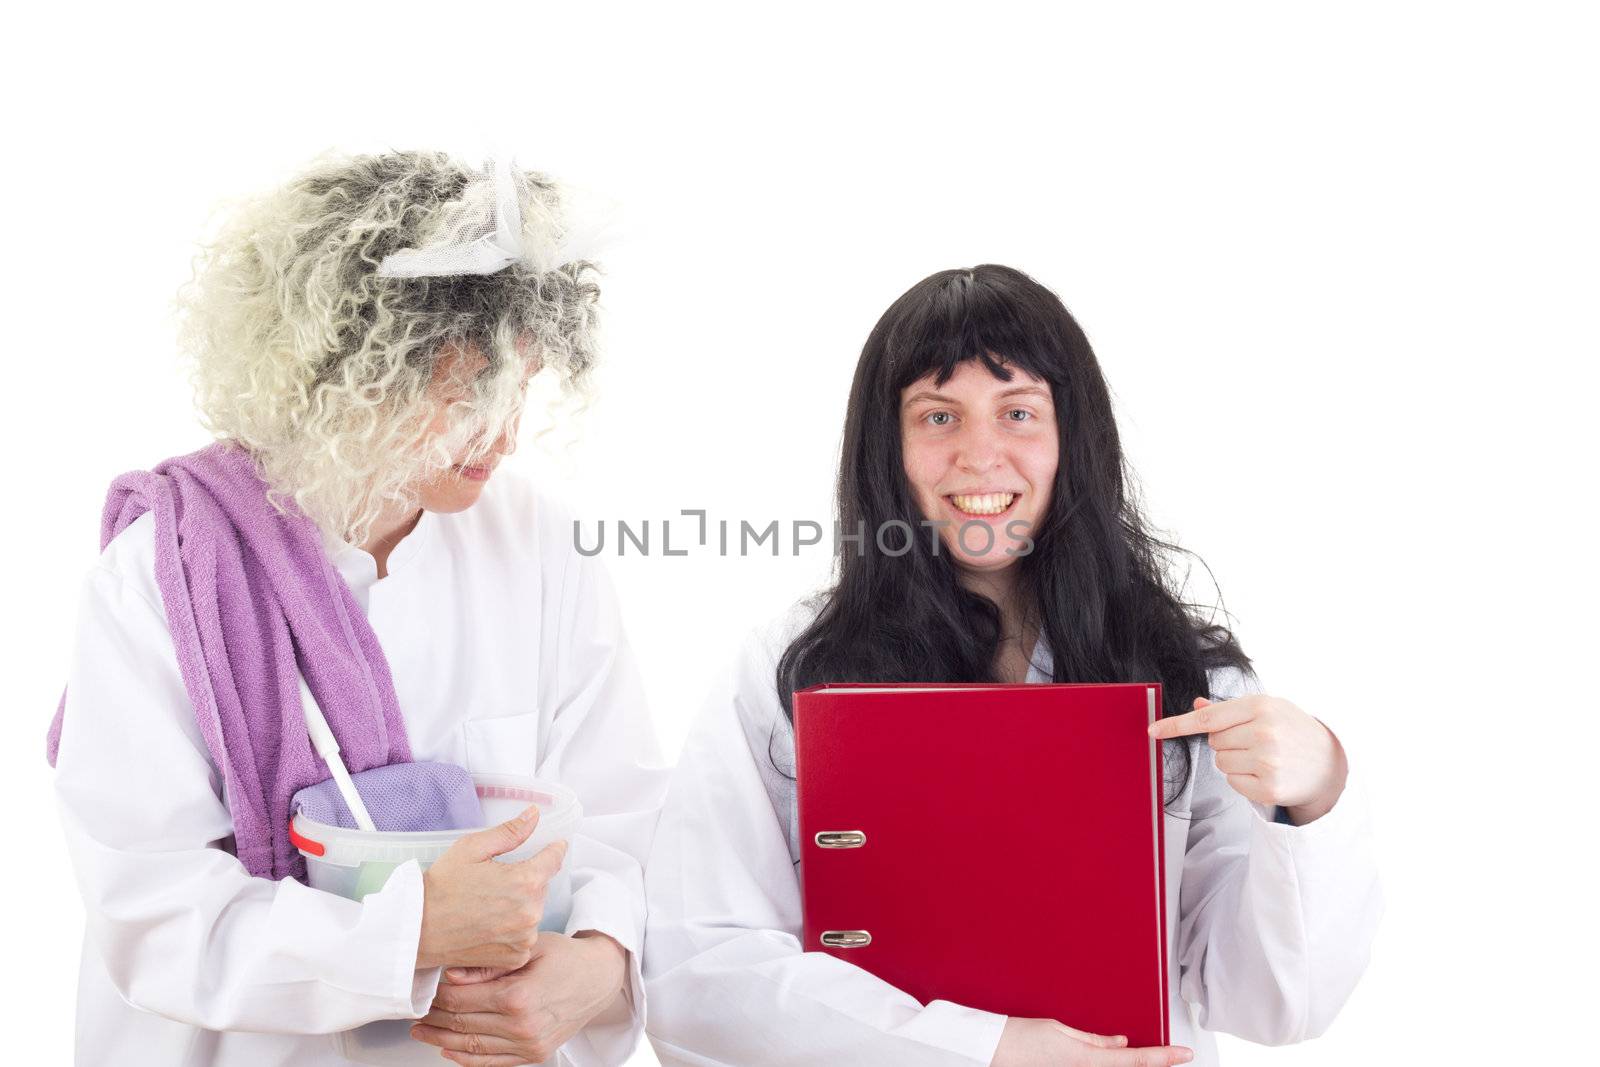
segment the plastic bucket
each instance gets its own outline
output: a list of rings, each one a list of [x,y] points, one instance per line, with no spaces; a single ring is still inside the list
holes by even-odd
[[[310,886],[356,900],[382,888],[395,868],[413,859],[425,870],[470,829],[415,832],[369,832],[332,826],[296,815],[291,822],[291,837],[306,861]],[[521,847],[498,858],[505,863],[528,859],[554,841],[570,837],[582,815],[575,793],[565,786],[516,775],[472,773],[488,827],[512,818],[533,803],[541,808],[537,829]],[[409,1037],[412,1020],[384,1020],[336,1035],[341,1053],[354,1062],[370,1064],[435,1064],[441,1062],[438,1049]],[[549,885],[541,930],[563,930],[570,912],[571,890],[569,873],[563,869]]]

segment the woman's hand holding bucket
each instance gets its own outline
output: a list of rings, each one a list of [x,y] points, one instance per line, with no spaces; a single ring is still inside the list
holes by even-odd
[[[512,863],[498,863],[494,857],[515,850],[530,837],[539,823],[539,808],[533,804],[513,820],[463,836],[424,872],[424,909],[417,956],[418,969],[445,965],[516,970],[532,958],[544,909],[547,888],[561,867],[568,846],[565,841],[554,842],[529,859]]]

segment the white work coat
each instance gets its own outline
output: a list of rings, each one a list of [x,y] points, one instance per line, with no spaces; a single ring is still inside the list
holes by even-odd
[[[823,952],[803,952],[796,805],[793,775],[793,736],[774,687],[777,658],[812,615],[803,605],[746,641],[726,681],[712,694],[676,768],[646,870],[649,910],[645,974],[650,1003],[649,1036],[663,1064],[864,1067],[892,1064],[967,1067],[991,1063],[1006,1017],[944,1001],[921,1002],[860,968]],[[1352,754],[1350,782],[1331,812],[1300,828],[1272,821],[1273,812],[1232,791],[1204,740],[1188,738],[1191,753],[1189,785],[1164,816],[1171,1043],[1192,1047],[1196,1066],[1217,1063],[1213,1029],[1271,1045],[1299,1041],[1324,1032],[1365,968],[1382,905],[1359,782],[1360,754]],[[1254,678],[1230,668],[1210,676],[1211,693],[1219,700],[1259,690]],[[1049,650],[1041,641],[1028,682],[1049,681]]]
[[[424,887],[415,861],[399,867],[384,888],[358,903],[301,884],[250,877],[232,853],[232,822],[181,678],[153,571],[153,517],[146,513],[115,538],[89,573],[83,589],[55,781],[61,816],[87,915],[78,993],[77,1062],[87,1064],[241,1067],[342,1064],[332,1033],[375,1020],[423,1016],[429,1009],[441,971],[415,969]],[[381,580],[371,554],[347,545],[333,559],[366,613],[390,664],[414,758],[559,781],[575,789],[585,812],[565,859],[573,891],[565,933],[591,929],[614,937],[627,951],[632,1021],[591,1025],[563,1046],[557,1062],[584,1067],[622,1063],[639,1041],[643,1009],[640,963],[644,916],[642,868],[666,776],[610,581],[598,561],[575,552],[571,516],[514,471],[496,472],[475,506],[455,514],[426,513],[392,552]]]

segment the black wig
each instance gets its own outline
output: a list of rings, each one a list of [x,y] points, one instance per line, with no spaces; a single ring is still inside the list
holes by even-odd
[[[840,540],[837,583],[823,596],[818,615],[784,652],[777,669],[777,690],[791,720],[793,690],[823,682],[991,682],[1001,637],[1001,611],[991,600],[964,587],[950,553],[935,550],[933,539],[919,533],[901,555],[882,552],[873,533],[892,522],[925,531],[903,468],[900,411],[901,390],[931,373],[942,386],[963,360],[978,360],[997,378],[1009,381],[1018,367],[1049,384],[1056,409],[1060,455],[1049,507],[1031,536],[1033,548],[1015,560],[1026,610],[1050,648],[1055,682],[1161,682],[1167,715],[1188,711],[1196,696],[1209,696],[1207,670],[1230,666],[1249,671],[1250,661],[1226,626],[1205,621],[1169,584],[1164,554],[1183,551],[1151,534],[1122,454],[1107,384],[1085,334],[1055,294],[1018,270],[996,264],[937,272],[906,291],[880,318],[862,350],[850,394],[838,482],[838,516],[842,532],[867,531],[861,540]],[[1174,786],[1180,793],[1189,771],[1187,745],[1164,746],[1182,769]],[[896,536],[889,547],[898,552],[906,541]]]

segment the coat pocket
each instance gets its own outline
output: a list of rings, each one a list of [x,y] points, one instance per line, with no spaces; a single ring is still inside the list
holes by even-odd
[[[462,725],[467,770],[475,772],[535,776],[539,754],[539,713],[531,712],[483,719],[467,720]]]

